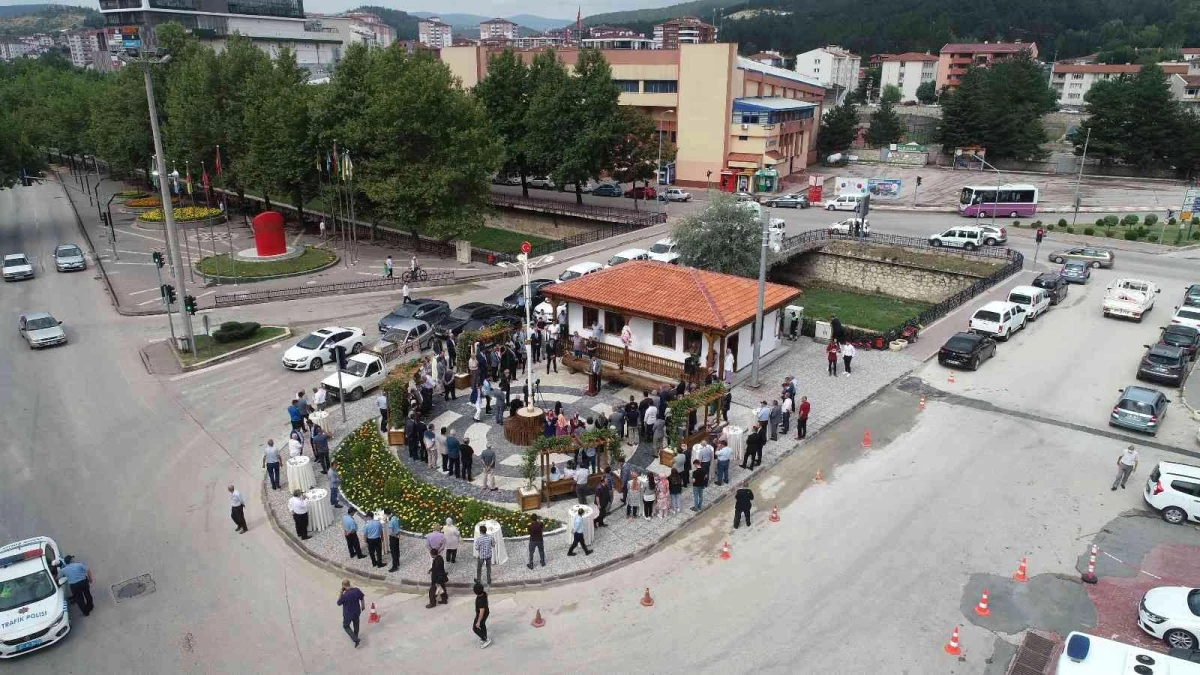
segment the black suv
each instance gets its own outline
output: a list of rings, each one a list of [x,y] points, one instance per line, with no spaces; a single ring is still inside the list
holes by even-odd
[[[1042,273],[1033,280],[1032,285],[1039,288],[1046,290],[1050,298],[1051,305],[1056,305],[1066,298],[1068,291],[1068,283],[1064,277],[1058,272],[1052,271]]]
[[[1200,331],[1190,326],[1173,324],[1163,327],[1158,343],[1184,349],[1191,361],[1196,361],[1197,353],[1200,348]]]
[[[1137,379],[1154,381],[1177,386],[1182,386],[1187,376],[1189,362],[1187,352],[1179,347],[1163,344],[1146,345],[1147,351],[1142,358],[1137,371]]]
[[[531,310],[545,299],[540,289],[546,286],[557,282],[553,279],[532,279],[529,284],[533,301],[530,306]],[[503,302],[503,306],[510,309],[524,309],[524,299],[525,285],[521,284],[514,291],[504,298]]]
[[[976,370],[983,360],[994,357],[997,349],[997,344],[993,338],[980,334],[968,332],[961,332],[952,336],[940,349],[938,355],[939,364],[946,366],[959,367],[964,367],[970,370]]]
[[[501,306],[479,302],[470,302],[459,306],[434,325],[435,335],[439,337],[456,337],[468,323],[477,322],[483,322],[477,325],[485,325],[506,316],[511,316],[511,311]]]

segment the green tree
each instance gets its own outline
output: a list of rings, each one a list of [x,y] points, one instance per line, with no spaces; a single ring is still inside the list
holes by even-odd
[[[358,114],[356,147],[367,149],[354,164],[354,175],[376,213],[411,233],[417,245],[420,233],[445,240],[466,236],[481,224],[490,199],[489,177],[498,169],[502,160],[501,140],[492,135],[482,106],[463,90],[446,65],[430,52],[420,51],[410,55],[396,49],[371,51],[366,83],[368,105]]]
[[[986,70],[972,67],[961,80],[957,88],[945,91],[941,98],[942,119],[938,127],[938,138],[947,151],[957,147],[981,143],[985,140],[989,111],[985,98],[987,87],[985,80]]]
[[[967,145],[986,146],[988,157],[1037,158],[1046,154],[1040,146],[1048,140],[1040,117],[1055,109],[1055,92],[1047,85],[1041,67],[1024,51],[1014,58],[996,63],[987,68],[972,68],[963,78],[956,90],[942,96],[942,120],[939,126],[939,139],[947,149]]]
[[[883,146],[900,141],[905,131],[905,125],[896,112],[893,104],[885,99],[878,110],[872,114],[866,137],[867,143],[872,146]]]
[[[664,138],[660,146],[659,134],[654,122],[644,111],[633,107],[621,107],[618,111],[618,132],[612,144],[610,172],[615,179],[621,182],[640,183],[647,187],[651,180],[656,178],[657,166],[660,156],[664,164],[674,161],[676,153],[675,145]],[[635,210],[639,202],[635,199]]]
[[[516,52],[510,48],[489,57],[487,75],[473,88],[473,94],[483,105],[493,132],[503,140],[505,152],[503,173],[520,175],[523,196],[528,197],[527,177],[535,170],[530,163],[530,154],[525,150],[528,146],[527,120],[531,88],[530,69]]]
[[[878,90],[881,79],[881,66],[871,66],[866,68],[863,75],[860,79],[856,90],[848,95],[846,100],[858,104],[864,104],[873,99],[878,97],[879,92]]]
[[[164,150],[168,160],[175,160],[180,166],[186,162],[199,168],[202,161],[211,165],[216,146],[224,143],[227,127],[223,122],[223,112],[220,108],[223,83],[218,56],[210,48],[193,43],[180,44],[185,53],[173,55],[173,66],[169,73],[165,100],[166,122],[163,126]]]
[[[529,104],[525,118],[526,138],[525,153],[531,164],[554,173],[557,180],[561,183],[567,182],[559,173],[559,168],[565,164],[577,132],[575,126],[578,121],[576,106],[571,97],[573,89],[570,76],[555,51],[548,49],[535,55],[530,67],[530,87]]]
[[[258,104],[258,92],[254,91],[254,83],[261,72],[271,68],[270,58],[246,37],[235,34],[230,36],[218,59],[221,76],[221,87],[215,106],[223,132],[220,148],[223,172],[218,181],[221,186],[233,189],[242,199],[251,178],[243,161],[249,151],[249,137],[246,117],[249,111]],[[216,151],[214,147],[209,158],[215,158]]]
[[[306,87],[306,73],[297,65],[294,53],[285,47],[271,66],[260,71],[254,81],[254,89],[258,94],[258,102],[246,111],[245,119],[248,147],[244,160],[246,181],[251,185],[261,188],[264,194],[283,194],[289,196],[297,207],[302,221],[304,201],[314,193],[316,147],[312,138]]]
[[[855,104],[848,99],[844,104],[831,109],[823,116],[817,141],[817,148],[819,157],[822,161],[831,154],[847,150],[854,141],[857,135],[858,123],[858,112]]]
[[[43,165],[42,156],[5,111],[0,111],[0,189],[12,187],[20,178],[23,171],[35,175]]]
[[[1142,168],[1169,165],[1183,168],[1194,163],[1187,158],[1189,131],[1184,125],[1194,117],[1184,117],[1178,102],[1173,99],[1163,71],[1156,65],[1145,65],[1135,76],[1120,79],[1097,82],[1085,96],[1089,116],[1068,136],[1079,154],[1087,142],[1089,155],[1099,157],[1104,165],[1119,161]]]
[[[612,141],[618,134],[620,90],[613,81],[611,68],[599,49],[586,48],[579,51],[574,67],[574,76],[569,79],[566,88],[570,109],[569,120],[571,124],[568,144],[559,156],[559,161],[549,169],[558,183],[574,183],[577,203],[582,204],[582,187],[589,180],[598,177],[601,171],[610,166]]]
[[[937,95],[936,86],[934,80],[929,80],[920,84],[915,92],[917,100],[924,104],[933,104],[937,99]]]
[[[882,88],[881,101],[884,103],[889,103],[893,105],[900,104],[902,93],[898,86],[892,84],[888,84]]]
[[[687,216],[672,230],[672,239],[676,242],[681,264],[744,277],[757,277],[761,247],[762,223],[755,211],[728,195],[722,194],[713,198],[703,212]]]

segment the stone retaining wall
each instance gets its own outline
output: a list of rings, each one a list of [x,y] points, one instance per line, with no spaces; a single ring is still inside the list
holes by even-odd
[[[967,288],[981,277],[914,266],[898,262],[878,260],[827,250],[806,253],[776,272],[775,276],[801,286],[807,280],[922,302],[936,303],[951,295]]]

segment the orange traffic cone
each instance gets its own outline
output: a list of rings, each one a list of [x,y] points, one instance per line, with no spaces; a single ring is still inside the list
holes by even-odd
[[[646,587],[644,595],[640,602],[642,606],[646,607],[650,607],[654,605],[654,602],[651,596],[648,588]]]
[[[814,483],[823,483],[824,481],[821,474],[820,470],[817,470],[817,471],[814,478]]]
[[[926,406],[926,400],[924,396],[921,396],[919,402],[919,410],[925,410]]]
[[[950,384],[954,384],[955,382],[955,378],[954,373],[952,370],[949,374],[948,383]]]
[[[1086,583],[1093,584],[1097,583],[1098,579],[1095,573],[1096,557],[1098,550],[1097,546],[1092,544],[1087,573],[1081,575],[1081,580]]]
[[[545,622],[540,613],[540,609],[537,609],[535,615],[532,621],[531,625],[536,628],[540,628],[544,626],[546,622]]]
[[[956,626],[953,631],[949,642],[944,647],[945,653],[956,656],[961,655],[961,649],[959,645],[959,635],[960,627]]]
[[[871,448],[871,436],[869,430],[865,430],[862,441],[862,446],[865,450]]]
[[[726,560],[731,558],[730,554],[728,542],[725,542],[723,546],[722,550],[720,554],[720,558]]]
[[[780,518],[778,513],[777,506],[773,506],[769,519],[770,522],[779,522]]]
[[[1023,583],[1027,581],[1027,561],[1026,557],[1023,557],[1017,571],[1012,577],[1017,581]]]
[[[371,604],[369,618],[368,623],[372,624],[380,622],[380,617],[376,609],[375,603],[373,601]]]
[[[981,598],[975,609],[976,614],[983,616],[990,616],[990,611],[988,607],[988,590],[985,589],[982,594]]]

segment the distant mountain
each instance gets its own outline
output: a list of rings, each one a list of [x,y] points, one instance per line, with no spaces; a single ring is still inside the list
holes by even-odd
[[[738,4],[725,0],[694,0],[689,2],[674,4],[665,7],[607,13],[583,17],[584,26],[605,25],[640,27],[646,24],[660,23],[665,20],[687,16],[694,16],[706,22],[714,22],[714,10],[726,14],[755,5],[764,4],[759,2]]]
[[[444,22],[459,30],[473,30],[477,32],[480,23],[496,17],[471,14],[453,13],[419,12],[411,12],[410,15],[421,18],[438,17]],[[499,17],[512,21],[522,27],[531,29],[538,32],[564,26],[573,22],[570,20],[554,19],[533,15],[519,14],[511,16]]]
[[[0,35],[9,36],[25,36],[40,33],[48,33],[65,29],[70,30],[86,27],[102,27],[102,19],[98,11],[94,8],[71,5],[47,4],[25,4],[0,7]]]

